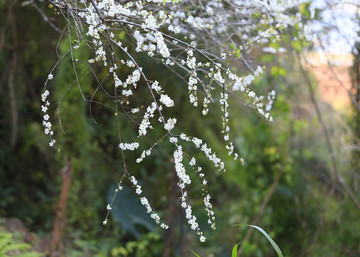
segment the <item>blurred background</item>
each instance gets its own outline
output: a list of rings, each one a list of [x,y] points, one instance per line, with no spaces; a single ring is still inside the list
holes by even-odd
[[[56,28],[65,28],[65,22],[45,3],[34,5],[32,1],[2,0],[0,6],[0,248],[14,246],[8,253],[0,256],[17,255],[33,252],[28,256],[163,256],[195,256],[189,249],[201,256],[231,256],[232,247],[239,242],[241,256],[277,256],[267,239],[257,231],[237,224],[253,224],[265,229],[282,250],[285,256],[360,256],[360,160],[359,156],[360,124],[360,42],[341,27],[360,27],[359,7],[354,3],[336,10],[324,1],[315,1],[299,6],[299,12],[316,33],[309,41],[302,40],[295,26],[274,43],[252,47],[249,52],[253,62],[266,68],[263,76],[255,80],[253,87],[258,93],[276,90],[277,96],[272,113],[275,121],[270,124],[249,108],[231,98],[230,115],[233,141],[247,163],[244,167],[228,158],[221,136],[221,112],[212,107],[211,114],[205,119],[188,104],[182,81],[168,75],[163,66],[155,64],[144,56],[142,66],[165,84],[173,85],[174,102],[183,103],[175,112],[184,129],[205,140],[225,160],[228,172],[220,176],[207,162],[201,154],[195,155],[206,171],[217,221],[217,231],[204,230],[208,240],[201,244],[190,230],[180,207],[175,174],[171,164],[172,148],[166,144],[154,150],[152,157],[139,165],[129,161],[129,168],[143,186],[144,193],[163,219],[173,226],[167,231],[161,230],[151,221],[129,184],[117,196],[107,226],[102,225],[106,212],[106,207],[120,178],[122,166],[113,111],[100,105],[83,101],[77,87],[73,87],[62,101],[61,115],[64,132],[60,130],[54,114],[55,133],[61,152],[48,147],[48,139],[42,129],[41,98],[44,83],[51,68],[68,46],[68,39],[60,35]],[[70,58],[66,57],[57,69],[50,86],[51,112],[55,113],[56,105],[74,79]],[[97,87],[97,81],[90,76],[84,76],[81,81],[86,97],[90,99]],[[201,226],[208,221],[200,200],[194,198],[193,205]],[[136,127],[124,122],[121,126],[123,138],[136,138]],[[81,48],[77,54],[83,59],[88,59],[89,53]],[[128,160],[135,160],[141,151],[128,154]],[[189,193],[195,195],[201,192],[201,188],[194,186]],[[98,93],[96,101],[106,102],[107,98]],[[340,20],[338,28],[329,21]],[[100,66],[96,72],[100,74],[106,72]],[[161,137],[162,132],[154,130],[154,135]],[[146,94],[143,99],[137,99],[138,103],[146,102]],[[152,141],[144,143],[151,147]]]

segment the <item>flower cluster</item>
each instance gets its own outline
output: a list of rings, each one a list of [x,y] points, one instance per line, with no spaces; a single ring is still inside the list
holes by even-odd
[[[196,67],[197,66],[196,59],[194,56],[193,51],[192,49],[191,49],[187,51],[187,57],[186,64],[187,66],[190,70],[190,75],[188,81],[188,85],[189,99],[191,104],[196,107],[198,105],[197,90],[197,86],[198,82],[197,78]]]
[[[52,129],[52,125],[50,121],[49,122],[50,117],[47,112],[50,105],[50,103],[48,99],[47,99],[49,95],[50,94],[48,90],[45,90],[41,97],[42,97],[42,100],[43,104],[41,105],[41,109],[44,114],[43,117],[43,121],[44,131],[46,135],[49,135],[50,139],[49,146],[51,147],[55,147],[56,140],[51,137],[55,134],[54,133]],[[49,74],[48,78],[50,81],[53,77],[53,75],[51,74]]]
[[[177,121],[176,118],[169,118],[164,126],[165,130],[169,131],[170,132],[174,127]]]
[[[160,224],[160,227],[164,229],[168,229],[169,227],[165,223],[161,223],[159,215],[153,211],[152,207],[151,207],[147,198],[143,196],[141,196],[140,199],[141,204],[144,206],[145,206],[147,213],[149,213],[151,218],[154,219],[157,224]],[[138,182],[134,176],[131,176],[130,180],[134,188],[135,186],[136,190],[136,194],[141,195],[142,195],[141,185],[138,185]]]
[[[188,142],[192,142],[196,147],[197,148],[203,152],[208,159],[208,160],[212,162],[215,167],[219,169],[219,171],[226,172],[225,165],[223,161],[218,157],[217,157],[216,153],[213,152],[211,148],[208,147],[206,143],[203,143],[203,140],[195,137],[192,137],[188,136],[184,133],[183,132],[180,136],[181,139]]]
[[[226,149],[228,150],[228,154],[231,155],[232,155],[234,151],[234,147],[232,142],[230,140],[230,133],[229,121],[228,106],[229,108],[228,99],[228,94],[226,93],[220,93],[221,98],[220,99],[221,109],[223,114],[222,115],[222,121],[223,129],[220,133],[224,134],[224,139],[226,143]],[[235,155],[234,159],[236,160],[238,156],[238,155],[236,152]]]
[[[205,196],[203,201],[204,201],[205,208],[207,212],[209,218],[208,220],[208,224],[210,224],[212,229],[216,230],[215,229],[215,224],[214,222],[215,218],[214,213],[212,209],[212,204],[210,202],[210,198],[211,198],[209,194],[205,194],[207,195]]]
[[[196,231],[196,232],[200,237],[202,242],[204,242],[206,238],[203,236],[203,232],[201,232],[196,216],[192,213],[192,208],[187,202],[187,193],[185,190],[186,185],[192,184],[191,183],[190,175],[186,174],[186,170],[182,162],[183,162],[183,151],[181,146],[177,146],[177,149],[175,150],[173,155],[175,164],[175,170],[179,180],[178,186],[179,186],[181,193],[181,207],[185,209],[186,217],[187,220],[192,230]]]
[[[139,137],[147,134],[147,129],[150,128],[151,128],[150,118],[152,118],[154,117],[154,113],[157,108],[156,103],[154,102],[152,102],[150,106],[148,106],[145,113],[142,121],[139,126],[139,133],[138,135]]]
[[[208,192],[206,187],[208,182],[207,181],[204,177],[205,176],[203,172],[202,174],[202,167],[198,166],[196,166],[196,160],[193,156],[188,164],[193,167],[198,176],[201,181],[201,187],[204,197],[203,201],[204,203],[205,209],[207,213],[208,217],[208,223],[214,231],[216,229],[215,220],[215,215],[213,210],[212,209],[212,205],[210,202],[211,197]]]
[[[160,98],[160,102],[163,104],[167,107],[173,107],[174,105],[174,101],[167,95],[161,94]]]
[[[182,146],[178,144],[178,140],[174,137],[170,137],[170,142],[176,146],[176,149],[173,154],[175,166],[175,170],[179,180],[178,186],[179,186],[181,194],[180,201],[181,199],[181,207],[185,209],[186,217],[191,228],[191,229],[196,231],[200,238],[200,242],[204,242],[206,238],[201,231],[195,215],[193,214],[191,205],[188,202],[188,194],[186,190],[186,186],[191,184],[191,180],[189,175],[187,173],[185,167],[183,163],[183,156],[187,156],[190,160],[189,165],[195,172],[198,176],[201,181],[201,187],[204,197],[204,204],[208,217],[208,222],[213,230],[217,229],[216,228],[215,223],[215,218],[210,201],[211,198],[206,188],[208,180],[204,179],[204,175],[201,167],[196,165],[196,159],[193,157],[191,158],[183,152]],[[192,141],[197,147],[204,146],[201,139],[193,138],[192,140],[184,134],[179,137],[186,141]]]
[[[106,217],[103,221],[103,226],[106,226],[108,221],[108,217],[110,213],[110,212],[112,209],[112,205],[116,195],[119,191],[123,189],[122,185],[121,187],[122,178],[119,183],[117,188],[113,191],[115,191],[115,195],[114,195],[113,199],[110,204],[107,204],[106,208],[107,212]]]
[[[133,143],[120,143],[119,146],[121,150],[128,150],[133,151],[139,147],[139,143],[135,142]]]
[[[144,150],[139,158],[136,159],[137,164],[138,163],[142,162],[145,157],[150,156],[152,151],[150,150],[152,149],[147,149],[149,150]]]

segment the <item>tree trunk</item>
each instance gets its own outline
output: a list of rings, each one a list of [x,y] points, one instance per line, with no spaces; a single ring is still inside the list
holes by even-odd
[[[58,256],[59,247],[61,244],[62,237],[66,222],[66,209],[67,205],[68,195],[70,188],[73,171],[72,160],[66,162],[66,164],[61,171],[62,185],[59,202],[56,211],[56,217],[54,225],[52,234],[51,247],[51,256]]]

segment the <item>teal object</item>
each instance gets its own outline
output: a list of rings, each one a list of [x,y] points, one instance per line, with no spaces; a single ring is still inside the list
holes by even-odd
[[[140,203],[140,196],[135,194],[132,190],[126,187],[123,187],[122,190],[119,190],[113,203],[111,212],[113,219],[120,223],[123,229],[137,238],[139,238],[143,234],[138,231],[140,228],[142,232],[144,229],[150,232],[154,230],[156,226],[155,221],[151,219],[150,214],[146,212],[146,208]],[[112,198],[113,198],[114,192],[118,185],[114,185],[109,188],[107,195],[108,203],[110,203]]]

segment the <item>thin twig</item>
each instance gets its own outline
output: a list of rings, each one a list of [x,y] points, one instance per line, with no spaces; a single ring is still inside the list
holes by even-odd
[[[47,23],[57,32],[61,34],[62,32],[62,30],[57,27],[45,14],[34,2],[31,3],[32,7],[33,7],[38,11],[46,23]]]

